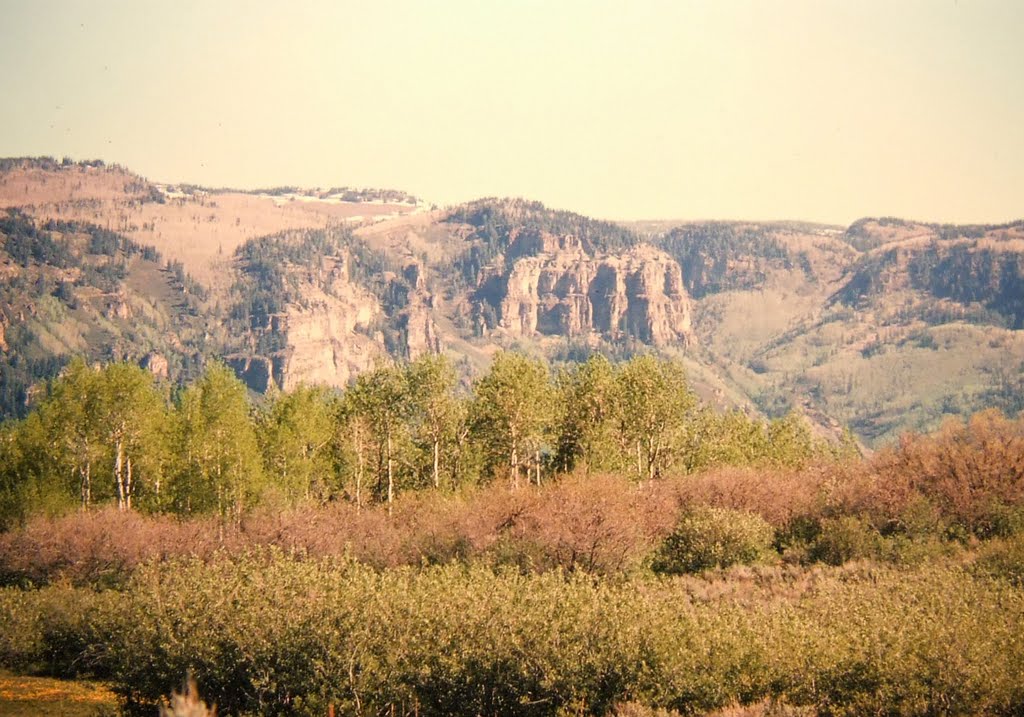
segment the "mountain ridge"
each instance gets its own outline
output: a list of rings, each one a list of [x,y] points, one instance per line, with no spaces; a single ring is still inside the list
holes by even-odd
[[[1024,359],[1024,222],[958,226],[867,217],[845,228],[802,222],[609,222],[546,207],[535,200],[487,198],[440,210],[396,190],[305,190],[294,187],[245,191],[152,183],[114,164],[0,159],[0,211],[22,218],[21,230],[4,230],[2,266],[8,286],[0,316],[0,345],[7,386],[3,411],[16,415],[36,383],[77,352],[96,360],[154,361],[172,379],[182,379],[212,356],[224,358],[256,391],[314,382],[342,386],[378,361],[441,351],[454,355],[465,373],[480,371],[498,348],[526,350],[558,362],[599,352],[620,356],[650,350],[682,359],[705,399],[771,416],[798,407],[829,430],[848,424],[870,444],[889,440],[900,430],[930,428],[944,416],[993,405],[1014,412]],[[43,244],[76,236],[75,267],[53,265],[53,257],[25,255],[16,238],[34,230]],[[101,293],[92,274],[121,271],[105,293],[122,298],[87,315],[69,307]],[[110,237],[106,254],[81,250],[91,233]]]

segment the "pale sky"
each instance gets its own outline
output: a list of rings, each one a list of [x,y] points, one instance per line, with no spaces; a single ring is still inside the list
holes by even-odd
[[[302,2],[0,0],[0,156],[47,155],[117,162],[153,180],[251,188],[274,185],[390,187],[445,205],[485,196],[522,196],[594,216],[625,219],[802,219],[846,224],[868,214],[954,222],[998,222],[1024,217],[1024,1],[795,0],[634,2],[477,0]]]

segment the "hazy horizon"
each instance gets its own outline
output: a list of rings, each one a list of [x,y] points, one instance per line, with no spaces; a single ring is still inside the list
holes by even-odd
[[[292,8],[269,3],[24,2],[0,0],[0,73],[8,107],[0,122],[0,156],[52,155],[117,162],[155,181],[249,188],[285,185],[383,187],[404,190],[441,205],[487,196],[521,196],[588,215],[624,220],[785,219],[847,224],[861,216],[894,216],[938,222],[997,223],[1021,218],[1024,183],[1024,47],[1016,40],[1024,26],[1024,2],[640,2],[628,5],[582,2],[301,3]]]

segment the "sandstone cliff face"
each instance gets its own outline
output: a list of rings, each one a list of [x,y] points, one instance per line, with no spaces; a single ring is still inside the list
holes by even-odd
[[[430,312],[431,300],[416,272],[402,278],[394,277],[387,283],[386,304],[368,289],[349,279],[346,256],[324,258],[325,267],[317,272],[295,269],[302,277],[299,300],[288,304],[284,312],[270,317],[266,326],[255,330],[251,339],[252,351],[231,356],[230,364],[253,390],[264,392],[271,381],[286,392],[301,384],[320,384],[343,388],[361,372],[371,369],[391,352],[413,359],[422,354],[440,352],[441,343]],[[262,346],[278,347],[274,350],[258,350]],[[391,325],[390,340],[384,329]]]
[[[323,384],[340,387],[344,386],[359,372],[372,368],[374,363],[383,353],[379,342],[365,332],[380,309],[372,297],[361,297],[362,301],[349,297],[342,298],[325,295],[305,306],[290,306],[279,328],[287,347],[275,358],[274,377],[279,386],[287,392],[300,384]]]
[[[398,325],[401,331],[403,344],[402,349],[406,357],[410,360],[414,360],[420,356],[427,354],[436,354],[442,351],[443,345],[436,326],[430,312],[429,305],[421,301],[417,301],[402,312],[398,319]]]
[[[228,357],[229,364],[251,389],[262,392],[272,383],[284,390],[290,390],[300,384],[320,384],[339,387],[345,386],[354,375],[373,366],[375,360],[385,352],[372,327],[382,313],[380,303],[373,294],[348,279],[347,256],[322,257],[321,266],[315,270],[300,266],[288,266],[287,273],[297,279],[297,300],[289,302],[282,312],[268,316],[262,326],[253,326],[247,338],[248,350]]]
[[[531,242],[530,248],[513,245],[514,253],[537,252],[515,260],[504,281],[504,295],[499,308],[499,326],[513,336],[543,335],[577,337],[595,333],[612,340],[630,337],[656,346],[689,341],[691,332],[690,300],[684,288],[679,265],[662,251],[641,245],[618,255],[589,256],[572,237],[559,238],[531,236],[517,241]]]

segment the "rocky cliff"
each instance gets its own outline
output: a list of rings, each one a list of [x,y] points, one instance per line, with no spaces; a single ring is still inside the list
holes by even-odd
[[[469,283],[478,334],[492,339],[541,337],[586,338],[588,343],[633,340],[657,346],[685,346],[691,342],[691,308],[680,265],[666,253],[642,241],[638,235],[621,226],[562,211],[551,210],[538,203],[514,200],[480,200],[454,210],[443,220],[459,240],[455,263],[464,281]]]
[[[359,373],[372,367],[391,353],[413,358],[422,353],[440,351],[440,341],[428,310],[430,299],[415,272],[407,271],[398,276],[390,272],[372,276],[356,265],[365,260],[350,246],[334,254],[318,253],[302,264],[284,260],[280,281],[290,288],[273,297],[282,307],[281,311],[266,315],[252,323],[246,337],[247,349],[230,355],[229,362],[253,390],[264,392],[272,380],[280,389],[289,390],[301,384],[321,384],[344,387]]]
[[[548,237],[538,245],[535,254],[516,259],[504,278],[498,315],[499,327],[512,336],[540,335],[577,337],[595,334],[611,342],[631,337],[653,345],[686,344],[690,338],[690,300],[684,288],[680,266],[663,252],[646,245],[634,247],[619,255],[589,255],[574,237]]]

